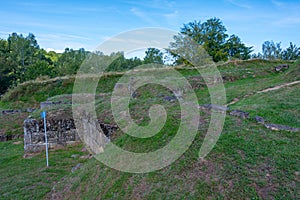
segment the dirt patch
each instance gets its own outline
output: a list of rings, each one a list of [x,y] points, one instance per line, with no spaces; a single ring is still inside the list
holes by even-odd
[[[147,182],[145,178],[143,178],[138,185],[135,186],[133,190],[133,199],[143,199],[145,195],[146,196],[151,190],[152,186],[149,184]]]

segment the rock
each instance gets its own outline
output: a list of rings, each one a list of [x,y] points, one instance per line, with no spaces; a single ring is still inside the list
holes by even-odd
[[[199,107],[200,109],[211,110],[219,111],[224,112],[228,111],[229,109],[228,107],[219,105],[211,104],[203,104],[205,105],[200,105]]]
[[[20,113],[23,111],[19,110],[3,110],[2,113],[3,115],[12,114]]]
[[[78,164],[74,167],[71,169],[72,174],[73,173],[77,170],[81,168],[83,165],[84,164],[80,163]]]
[[[80,156],[79,154],[75,154],[71,155],[71,158],[76,158]]]
[[[275,71],[278,72],[284,71],[288,69],[289,69],[289,65],[287,64],[281,64],[283,65],[279,65],[274,68]]]
[[[265,124],[265,122],[264,118],[263,118],[259,116],[255,116],[255,118],[256,122],[261,124]]]
[[[34,154],[25,154],[24,153],[23,158],[28,159],[29,159],[33,158]]]
[[[165,95],[161,93],[160,93],[156,96],[159,97],[164,97]]]
[[[80,150],[83,152],[88,152],[88,150],[84,147]]]
[[[293,132],[300,132],[300,128],[293,128],[288,126],[275,124],[265,124],[265,127],[271,130],[279,131],[281,130]]]
[[[24,138],[24,135],[22,134],[15,134],[13,135],[12,136],[12,140],[23,138]]]
[[[234,110],[230,112],[230,115],[233,116],[239,117],[245,119],[249,118],[249,114],[250,113],[239,110]]]
[[[22,141],[16,141],[18,142],[13,142],[13,144],[17,145],[22,144]]]
[[[300,172],[299,174],[299,171],[296,171],[294,174],[297,176],[299,176]]]
[[[54,106],[66,104],[71,104],[71,102],[54,101],[44,101],[46,102],[41,102],[40,104],[40,108],[41,110],[53,107]]]
[[[173,96],[166,96],[163,98],[165,101],[174,102],[175,102],[175,101],[177,98]]]
[[[37,109],[33,108],[28,108],[27,107],[26,112],[31,113],[35,111]]]
[[[78,158],[83,159],[89,159],[93,156],[91,155],[83,155],[85,156],[81,156]]]
[[[1,134],[0,135],[0,142],[4,142],[7,141],[7,135]]]

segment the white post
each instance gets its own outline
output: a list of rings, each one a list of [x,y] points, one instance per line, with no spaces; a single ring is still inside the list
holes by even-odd
[[[49,167],[48,156],[48,142],[46,128],[46,113],[45,110],[43,114],[44,122],[44,126],[45,136],[46,150],[46,161],[47,167]]]

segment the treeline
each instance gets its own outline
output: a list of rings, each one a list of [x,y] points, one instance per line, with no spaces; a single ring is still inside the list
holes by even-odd
[[[13,33],[6,39],[0,39],[0,94],[2,94],[10,87],[22,82],[35,79],[39,77],[45,76],[50,78],[55,77],[75,74],[84,60],[93,54],[103,54],[100,52],[89,52],[84,49],[74,50],[67,47],[63,53],[57,53],[53,51],[47,52],[39,46],[35,36],[30,32],[27,37],[21,34]],[[244,60],[252,58],[293,60],[299,58],[300,54],[300,50],[295,44],[291,43],[287,49],[283,50],[280,43],[275,43],[272,41],[266,41],[262,46],[262,53],[257,54],[252,54],[252,47],[247,47],[237,35],[228,35],[227,30],[220,19],[214,18],[204,22],[196,21],[184,24],[179,33],[180,38],[188,36],[203,47],[215,62],[231,60],[232,59],[239,59]],[[172,53],[163,52],[154,48],[148,48],[146,52],[143,60],[136,58],[125,58],[124,53],[120,52],[113,53],[110,57],[118,57],[109,66],[108,71],[122,71],[134,68],[142,64],[153,63],[157,63],[162,64],[166,63],[165,57],[172,57]],[[171,65],[182,64],[182,60],[173,56],[174,59],[170,59],[166,62],[170,65],[170,60],[174,61]]]
[[[275,59],[288,60],[297,60],[300,56],[300,48],[299,48],[294,44],[291,42],[290,41],[290,46],[286,49],[282,49],[280,41],[279,43],[275,43],[272,41],[265,41],[262,45],[262,53],[254,54],[253,53],[252,58],[258,58],[271,60]]]
[[[78,50],[74,50],[67,47],[63,53],[57,53],[53,51],[48,52],[41,48],[40,48],[34,35],[30,32],[26,37],[21,34],[13,33],[6,39],[8,40],[0,39],[0,94],[3,94],[10,87],[29,80],[33,80],[39,77],[45,76],[51,78],[55,77],[75,74],[84,60],[92,53],[82,48]],[[117,59],[110,65],[108,70],[113,71],[121,71],[127,69],[131,69],[143,63],[142,59],[134,58],[127,59],[122,52],[118,52],[110,56],[117,56]],[[100,54],[102,52],[95,52]]]

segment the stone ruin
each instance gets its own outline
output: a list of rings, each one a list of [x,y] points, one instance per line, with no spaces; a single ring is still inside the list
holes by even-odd
[[[289,65],[287,64],[281,64],[283,65],[279,65],[274,68],[274,71],[279,72],[284,71],[288,69],[289,69]]]
[[[48,101],[42,102],[40,104],[40,108],[41,110],[51,108],[54,106],[61,105],[65,105],[63,104],[69,105],[72,103],[70,102],[54,101],[50,101],[46,100]]]
[[[11,109],[7,110],[2,110],[0,114],[4,115],[17,114],[25,112],[30,113],[34,112],[36,110],[33,108],[26,108],[28,109],[20,110],[15,110]]]
[[[80,141],[80,139],[77,133],[75,128],[74,121],[70,119],[61,119],[56,121],[51,119],[46,121],[47,136],[49,148],[56,148],[65,146],[68,144],[74,143]],[[38,119],[27,118],[24,122],[24,149],[25,153],[34,153],[39,152],[45,149],[45,137],[43,119],[36,120]]]
[[[104,135],[104,141],[105,143],[109,142],[110,136],[119,128],[115,125],[101,123],[97,120],[94,120],[87,115],[84,115],[82,126],[79,127],[75,127],[75,123],[73,118],[63,119],[57,119],[47,116],[46,124],[48,144],[50,149],[54,149],[64,147],[67,145],[77,143],[83,139],[85,143],[91,151],[95,153],[100,153],[95,149],[95,145],[90,145],[96,143],[98,145],[99,135]],[[45,150],[45,137],[43,119],[37,119],[27,118],[24,122],[24,148],[25,154],[30,153],[36,153]],[[100,132],[105,134],[99,134]]]

